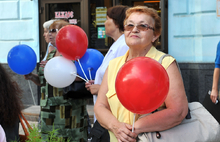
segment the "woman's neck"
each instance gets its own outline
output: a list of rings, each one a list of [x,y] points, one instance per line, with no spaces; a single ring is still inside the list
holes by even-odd
[[[55,58],[57,56],[61,56],[61,54],[57,49],[56,51]]]
[[[55,47],[51,42],[47,43],[51,46]]]
[[[52,47],[52,43],[50,47],[49,45],[49,52],[48,50],[49,53],[54,50],[56,49],[53,45]]]
[[[123,33],[124,32],[116,31],[115,34],[114,32],[112,36],[111,36],[115,42]]]
[[[152,46],[151,44],[151,46],[144,48],[129,48],[129,54],[126,60],[127,61],[134,58],[139,57],[143,57],[148,53]]]

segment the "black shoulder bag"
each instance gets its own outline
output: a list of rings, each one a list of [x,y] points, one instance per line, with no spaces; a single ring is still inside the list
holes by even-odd
[[[86,99],[93,98],[93,96],[85,87],[85,81],[75,81],[70,85],[68,86],[63,89],[65,96],[66,97],[76,99],[80,99],[84,98]]]

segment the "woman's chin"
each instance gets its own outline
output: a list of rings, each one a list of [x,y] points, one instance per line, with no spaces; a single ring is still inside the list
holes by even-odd
[[[127,44],[130,48],[135,47],[139,47],[141,44],[134,42],[129,42],[131,43],[127,43]]]

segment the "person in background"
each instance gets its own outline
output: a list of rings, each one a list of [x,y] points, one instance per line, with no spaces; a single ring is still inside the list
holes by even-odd
[[[88,82],[87,82],[85,87],[94,95],[93,98],[94,104],[95,104],[100,86],[101,84],[104,73],[108,65],[109,61],[115,58],[123,55],[127,52],[128,48],[128,47],[125,42],[124,35],[124,31],[123,22],[125,17],[125,13],[128,8],[127,6],[118,5],[110,8],[107,11],[107,19],[105,22],[105,27],[106,35],[107,35],[114,39],[115,42],[112,45],[109,49],[103,60],[102,64],[101,64],[96,73],[95,80],[91,80]],[[94,122],[96,120],[95,116],[94,118]]]
[[[85,84],[85,86],[93,95],[93,99],[95,105],[97,97],[101,82],[102,82],[103,76],[107,67],[108,67],[109,61],[117,57],[124,55],[128,49],[128,47],[125,42],[123,22],[125,18],[125,13],[128,8],[128,6],[118,5],[107,9],[107,19],[105,22],[105,27],[106,35],[111,36],[109,37],[113,38],[114,42],[110,48],[105,56],[101,65],[98,69],[96,73],[95,80],[91,80]],[[95,114],[94,116],[94,122],[97,123],[96,120]],[[92,128],[95,129],[95,127]]]
[[[97,119],[101,125],[105,128],[109,130],[110,137],[110,141],[113,142],[119,141],[120,142],[135,142],[137,135],[143,132],[151,132],[162,131],[173,127],[181,123],[186,116],[188,112],[188,103],[184,87],[182,78],[177,66],[174,58],[170,56],[163,59],[162,65],[166,70],[169,77],[169,81],[170,85],[167,97],[163,103],[160,107],[160,110],[149,115],[144,116],[143,115],[141,119],[139,115],[135,120],[134,127],[134,132],[131,131],[134,118],[134,113],[131,112],[124,107],[123,106],[118,99],[115,89],[115,81],[117,73],[121,66],[128,61],[137,57],[149,57],[158,61],[165,53],[158,51],[155,47],[158,41],[158,39],[161,33],[161,21],[158,15],[156,10],[149,8],[145,6],[138,6],[130,8],[126,11],[126,17],[124,23],[124,28],[125,40],[129,48],[128,52],[124,56],[116,58],[110,61],[103,78],[103,80],[99,90],[97,101],[94,107],[94,109]]]
[[[1,63],[0,65],[0,124],[4,130],[6,135],[6,139],[8,142],[13,141],[19,141],[19,116],[21,112],[22,108],[22,103],[20,98],[21,96],[21,90],[15,81],[13,81],[9,75],[3,67]]]
[[[217,50],[215,62],[215,66],[214,70],[213,77],[212,89],[210,97],[213,103],[216,103],[216,99],[217,100],[219,95],[218,84],[219,80],[220,68],[220,40],[217,46]]]
[[[43,72],[44,67],[48,61],[54,57],[61,56],[61,55],[57,49],[55,49],[49,53],[46,59],[40,66],[38,74],[29,73],[31,74],[25,76],[25,78],[30,80],[41,87],[41,98],[40,102],[41,110],[41,129],[42,137],[44,140],[48,137],[48,133],[54,129],[58,130],[58,135],[59,141],[66,141],[68,140],[76,142],[80,142],[87,141],[88,129],[86,103],[86,99],[74,99],[67,96],[64,92],[64,88],[56,88],[47,83],[44,76],[44,70]],[[70,24],[63,20],[57,20],[50,25],[49,34],[49,39],[51,44],[55,45],[56,40],[56,36],[59,30],[63,27]],[[73,82],[81,80],[78,78]]]
[[[44,55],[43,61],[45,61],[48,54],[49,53],[55,49],[56,49],[55,45],[51,44],[51,42],[49,40],[49,28],[51,24],[55,21],[57,20],[54,19],[44,22],[43,26],[44,30],[44,34],[43,35],[45,39],[46,43],[48,43],[48,44],[45,56]]]
[[[48,44],[46,52],[44,58],[43,57],[42,61],[45,61],[48,55],[48,53],[49,53],[55,49],[56,49],[55,45],[52,45],[50,41],[49,40],[49,28],[51,24],[55,21],[57,20],[54,19],[44,22],[43,26],[44,30],[44,31],[43,35],[47,44]],[[40,119],[40,115],[39,113],[38,127],[40,127],[41,122]]]

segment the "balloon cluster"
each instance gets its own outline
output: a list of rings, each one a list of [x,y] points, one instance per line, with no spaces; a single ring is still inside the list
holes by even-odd
[[[117,75],[116,79],[116,83],[115,85],[117,96],[120,102],[121,102],[123,106],[132,112],[138,114],[144,114],[149,113],[157,109],[164,101],[167,95],[169,88],[169,78],[166,71],[162,65],[160,63],[153,59],[146,57],[139,57],[132,59],[127,62],[122,66]]]
[[[75,25],[67,25],[60,29],[56,36],[56,45],[58,50],[62,55],[64,57],[55,57],[48,61],[45,66],[44,70],[44,74],[45,78],[49,84],[53,86],[58,88],[62,88],[70,85],[74,81],[77,76],[81,78],[86,81],[88,80],[87,76],[90,76],[90,79],[94,79],[97,70],[101,64],[104,57],[101,52],[95,49],[87,49],[88,43],[88,39],[86,33],[79,27]],[[8,62],[9,66],[14,72],[19,74],[24,75],[31,73],[34,69],[36,65],[37,61],[36,55],[32,48],[26,45],[17,45],[10,50],[8,54]],[[72,60],[75,60],[75,65],[74,63]]]

